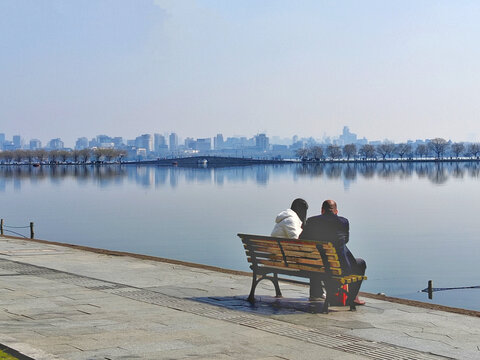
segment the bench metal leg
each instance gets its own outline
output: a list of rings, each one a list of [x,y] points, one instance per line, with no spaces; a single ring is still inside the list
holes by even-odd
[[[328,309],[330,304],[335,304],[335,294],[336,294],[338,290],[338,286],[334,283],[331,281],[326,280],[328,281],[325,281],[326,293],[326,298],[324,303],[324,307],[322,312],[328,314]]]
[[[257,276],[255,272],[253,272],[252,283],[250,294],[249,293],[248,301],[253,304],[255,301],[255,300],[254,296],[256,287],[259,281],[257,281]]]
[[[276,273],[274,273],[274,275],[273,279],[271,279],[274,285],[276,293],[276,297],[278,298],[283,296],[282,295],[279,285],[278,280],[278,274]]]
[[[309,296],[310,300],[318,300],[322,299],[323,295],[323,286],[322,281],[318,278],[314,277],[310,277],[310,291]]]
[[[254,271],[252,279],[252,285],[250,293],[248,299],[249,302],[253,304],[255,300],[254,296],[256,287],[261,280],[265,279],[269,279],[273,284],[275,288],[276,296],[277,297],[282,297],[282,294],[279,286],[277,273],[274,273],[273,278],[266,275],[262,275],[259,279],[257,279],[257,275]]]

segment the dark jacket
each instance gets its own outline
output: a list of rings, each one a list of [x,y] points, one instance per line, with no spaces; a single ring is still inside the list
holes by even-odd
[[[317,240],[332,242],[337,252],[342,269],[344,269],[346,273],[352,273],[352,267],[356,263],[353,255],[346,246],[349,240],[349,223],[347,219],[330,213],[325,214],[308,218],[303,230],[299,237],[300,239]]]

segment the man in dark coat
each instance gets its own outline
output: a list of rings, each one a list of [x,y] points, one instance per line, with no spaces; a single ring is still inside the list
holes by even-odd
[[[332,200],[325,200],[322,205],[322,215],[320,215],[308,218],[299,239],[318,240],[332,242],[336,249],[342,269],[348,274],[365,275],[366,265],[364,260],[359,258],[355,258],[346,245],[349,240],[349,223],[346,218],[338,216],[337,204]],[[362,306],[365,302],[357,297],[362,282],[349,284],[349,292],[355,298],[354,303]]]

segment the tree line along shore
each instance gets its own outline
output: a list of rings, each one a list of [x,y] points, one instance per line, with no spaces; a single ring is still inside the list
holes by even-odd
[[[386,142],[377,145],[367,144],[362,145],[348,144],[343,146],[331,144],[327,145],[313,145],[295,150],[291,156],[303,162],[342,162],[409,161],[479,161],[480,149],[480,143],[472,143],[466,144],[462,142],[451,143],[441,138],[435,138],[424,144],[398,143]],[[190,163],[195,159],[206,159],[210,161],[226,163],[230,162],[234,164],[243,163],[252,163],[261,162],[266,163],[291,162],[293,159],[283,159],[277,156],[268,157],[268,151],[260,158],[245,158],[205,155],[153,158],[142,160],[134,160],[126,161],[127,151],[122,149],[101,148],[93,149],[71,150],[48,150],[44,149],[30,150],[19,149],[0,152],[0,164],[12,165],[27,164],[64,164],[123,163],[174,164],[179,161]]]

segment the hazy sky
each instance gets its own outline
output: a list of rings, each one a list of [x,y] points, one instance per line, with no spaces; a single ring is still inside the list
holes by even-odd
[[[294,135],[320,137],[324,134],[339,135],[344,125],[360,136],[370,139],[401,141],[408,139],[439,137],[455,140],[480,141],[480,1],[407,1],[348,1],[212,0],[200,1],[94,0],[0,0],[0,131],[8,135],[21,134],[26,140],[35,137],[45,141],[60,136],[71,147],[77,137],[101,134],[131,138],[143,133],[176,131],[180,136],[211,137],[220,132],[227,136],[239,134],[251,136],[258,132],[287,137]]]

